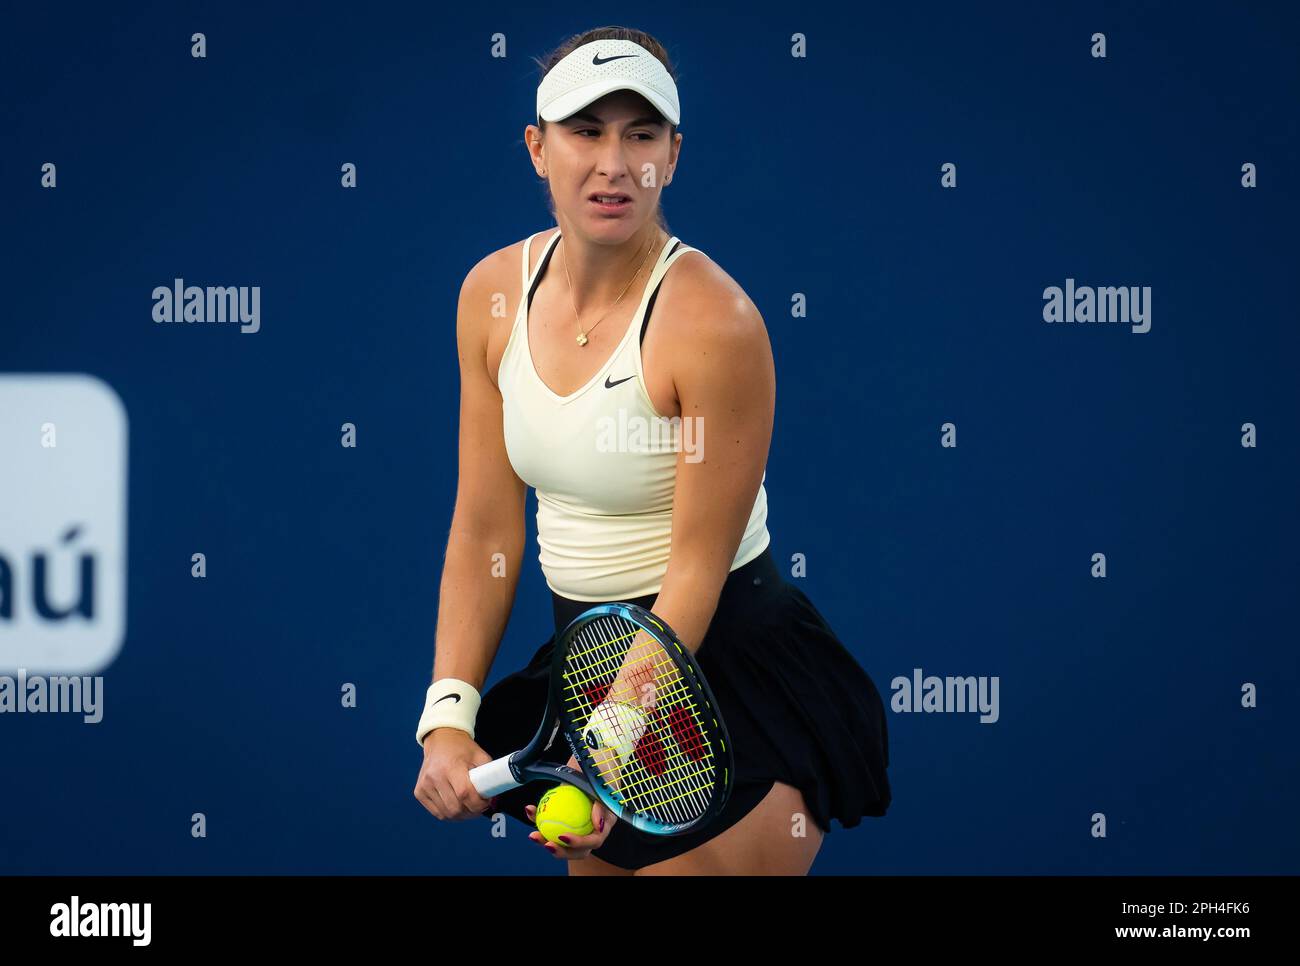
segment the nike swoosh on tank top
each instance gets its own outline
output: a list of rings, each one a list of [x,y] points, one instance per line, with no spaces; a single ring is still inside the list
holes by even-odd
[[[560,396],[543,383],[535,368],[528,343],[527,320],[531,300],[561,234],[556,231],[530,274],[530,249],[537,232],[524,242],[522,259],[522,298],[498,369],[506,450],[516,475],[537,492],[538,559],[550,590],[570,599],[597,602],[625,600],[659,593],[667,570],[678,450],[707,446],[707,420],[703,432],[656,413],[646,388],[640,348],[645,315],[667,270],[678,257],[693,249],[670,237],[659,257],[632,321],[617,347],[589,382],[568,396]],[[768,545],[766,488],[761,484],[730,571],[757,557]]]

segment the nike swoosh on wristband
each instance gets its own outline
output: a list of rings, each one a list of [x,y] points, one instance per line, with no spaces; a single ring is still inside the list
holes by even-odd
[[[608,374],[605,383],[605,388],[612,388],[635,377],[633,376],[626,377],[617,381],[611,382]]]
[[[639,56],[634,54],[622,55],[617,55],[603,58],[598,54],[593,56],[592,65],[600,65],[618,59]]]
[[[461,698],[461,695],[458,693],[452,693],[445,695],[434,702],[434,706],[435,705],[448,698],[451,698],[458,702]]]

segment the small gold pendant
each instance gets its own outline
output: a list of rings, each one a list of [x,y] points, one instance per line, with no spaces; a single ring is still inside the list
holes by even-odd
[[[577,343],[580,347],[587,345],[588,339],[586,335],[580,332],[576,338]]]

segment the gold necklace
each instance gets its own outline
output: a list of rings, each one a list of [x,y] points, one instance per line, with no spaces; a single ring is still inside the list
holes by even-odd
[[[578,324],[578,333],[576,340],[578,347],[583,347],[589,342],[587,334],[595,328],[621,299],[628,290],[634,280],[638,277],[648,258],[651,250],[655,247],[656,239],[652,239],[651,244],[636,271],[620,294],[601,316],[585,333],[582,329],[580,319],[573,298],[573,291],[567,263],[567,255],[565,261],[566,282],[568,286],[570,300],[575,314],[575,320]]]

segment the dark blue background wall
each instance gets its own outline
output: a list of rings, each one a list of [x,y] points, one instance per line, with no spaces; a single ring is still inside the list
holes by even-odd
[[[411,796],[421,756],[412,738],[431,664],[440,566],[454,497],[457,403],[454,315],[459,282],[480,257],[549,224],[523,145],[540,56],[572,32],[620,22],[656,33],[678,61],[684,116],[681,167],[664,199],[671,230],[728,270],[766,316],[778,368],[778,414],[767,479],[774,553],[808,555],[805,589],[881,687],[910,672],[1000,677],[1001,720],[988,726],[969,714],[891,714],[892,811],[827,839],[814,872],[1293,872],[1298,869],[1296,447],[1297,22],[1268,4],[748,5],[742,13],[671,1],[646,18],[644,5],[117,5],[128,9],[13,6],[0,32],[0,196],[6,244],[0,372],[91,372],[118,390],[130,418],[128,639],[107,674],[103,724],[63,715],[0,716],[0,872],[562,872],[512,824],[506,841],[489,838],[489,822],[439,824]],[[263,330],[154,324],[150,291],[178,276],[195,285],[261,285]],[[1065,282],[1152,287],[1153,329],[1044,323],[1042,290]],[[522,663],[549,634],[549,602],[530,535],[527,569],[491,681]],[[58,189],[38,186],[43,162],[58,163]],[[359,708],[340,709],[339,687],[358,684]],[[345,161],[359,165],[359,188],[338,187]],[[791,293],[807,293],[809,318],[790,318]],[[192,32],[207,33],[208,58],[189,57]],[[791,33],[808,35],[808,58],[789,57]],[[191,813],[208,815],[208,838],[190,838]],[[958,164],[957,189],[939,187],[942,163]],[[1258,165],[1259,188],[1240,187],[1242,163]],[[208,555],[207,580],[189,576],[194,551]],[[340,448],[339,427],[356,423],[359,447]],[[1089,577],[1094,552],[1108,555],[1109,577]],[[945,421],[957,423],[959,447],[939,447]],[[496,31],[507,34],[509,58],[489,58]],[[1243,683],[1258,685],[1259,708],[1241,708]],[[1258,425],[1259,447],[1240,446],[1242,423]],[[1093,32],[1107,34],[1108,57],[1089,56]],[[1094,812],[1107,814],[1108,837],[1090,836]]]

